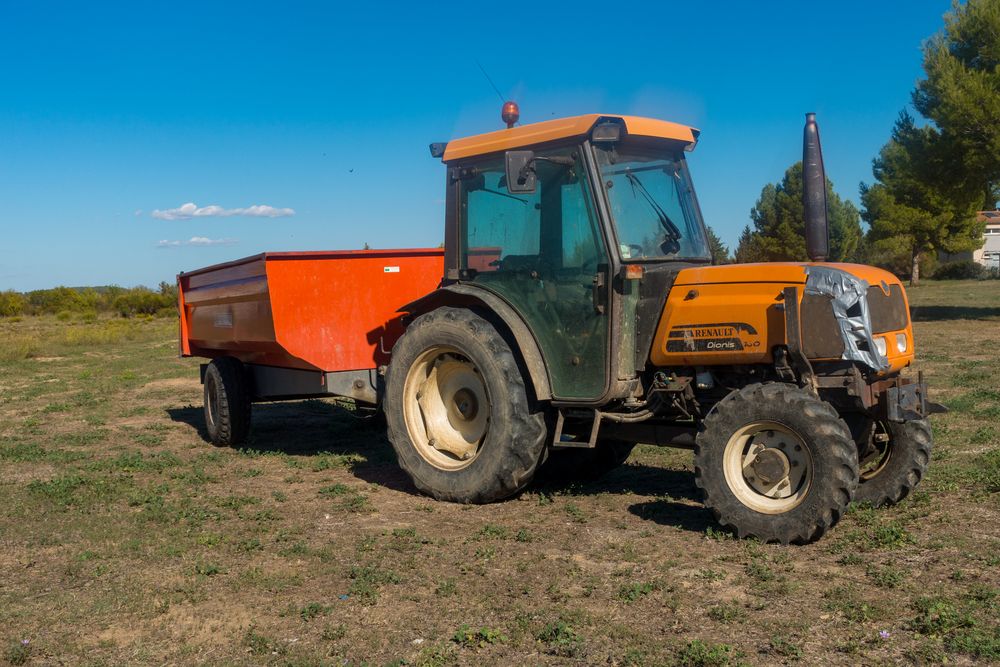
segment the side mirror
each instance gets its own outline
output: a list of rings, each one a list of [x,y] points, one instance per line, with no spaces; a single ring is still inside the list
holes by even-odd
[[[535,154],[531,151],[507,151],[505,155],[505,165],[506,179],[508,192],[519,194],[529,194],[536,192],[537,178],[534,166]]]

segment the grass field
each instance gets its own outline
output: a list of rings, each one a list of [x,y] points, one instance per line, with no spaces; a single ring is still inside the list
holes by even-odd
[[[15,664],[492,664],[685,665],[943,662],[962,664],[1000,659],[1000,282],[928,283],[911,292],[920,365],[937,399],[952,410],[933,419],[936,447],[930,471],[917,493],[893,510],[854,508],[824,540],[799,548],[737,541],[720,532],[697,500],[688,452],[639,447],[626,465],[595,484],[533,487],[515,500],[488,506],[444,505],[417,494],[396,466],[383,432],[330,400],[256,406],[254,436],[245,450],[216,449],[204,442],[197,360],[177,359],[174,321],[24,319],[0,324],[0,658]]]

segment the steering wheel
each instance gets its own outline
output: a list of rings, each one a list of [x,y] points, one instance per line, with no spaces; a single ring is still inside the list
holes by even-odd
[[[629,248],[629,259],[636,259],[645,257],[645,251],[642,245],[635,244],[626,244],[626,247]]]

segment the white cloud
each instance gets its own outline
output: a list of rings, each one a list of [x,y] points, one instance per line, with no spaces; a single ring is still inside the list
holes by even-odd
[[[184,246],[205,246],[228,245],[233,245],[237,243],[237,239],[213,239],[199,236],[195,236],[186,241],[180,240],[161,240],[156,243],[156,247],[161,248],[174,248]]]
[[[254,205],[242,208],[225,209],[217,205],[211,205],[199,208],[195,203],[189,202],[175,208],[162,210],[157,209],[152,212],[152,217],[164,220],[184,220],[199,217],[228,217],[237,216],[274,218],[279,217],[287,217],[295,215],[294,209],[273,207],[268,205]]]

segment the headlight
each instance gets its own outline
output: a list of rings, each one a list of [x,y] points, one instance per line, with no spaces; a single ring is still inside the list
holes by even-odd
[[[887,357],[887,342],[885,336],[878,336],[874,338],[874,340],[879,354],[883,357]]]
[[[905,333],[897,333],[896,336],[896,342],[897,348],[900,353],[904,353],[907,351],[908,345],[907,337]]]

